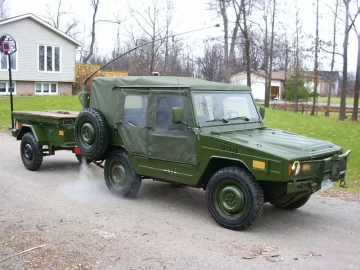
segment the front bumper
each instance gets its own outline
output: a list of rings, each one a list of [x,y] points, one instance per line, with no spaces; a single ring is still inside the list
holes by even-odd
[[[299,172],[301,173],[297,176],[292,176],[291,181],[287,185],[287,193],[309,192],[308,191],[314,192],[321,189],[322,183],[332,183],[337,181],[341,181],[345,179],[348,159],[352,150],[348,150],[345,154],[335,155],[324,159],[299,162],[300,166],[309,165],[311,166],[311,170],[306,173]]]

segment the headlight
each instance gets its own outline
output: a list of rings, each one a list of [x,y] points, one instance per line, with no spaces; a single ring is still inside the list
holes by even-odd
[[[292,167],[290,167],[289,166],[289,175],[293,174],[292,173],[296,176],[299,175],[300,172],[306,173],[311,171],[312,170],[312,166],[311,163],[302,163],[301,165],[299,161],[294,161],[292,165],[290,164],[288,164]],[[290,169],[291,168],[291,172]]]
[[[300,165],[299,161],[295,161],[292,166],[292,171],[293,171],[295,176],[299,174],[301,166]]]

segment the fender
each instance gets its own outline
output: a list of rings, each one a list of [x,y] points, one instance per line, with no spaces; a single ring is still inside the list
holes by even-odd
[[[21,140],[24,134],[28,132],[32,132],[32,133],[39,144],[44,145],[48,144],[48,142],[46,134],[44,130],[41,126],[37,125],[22,124],[21,128],[18,128],[12,131],[13,136],[16,137],[17,140]]]

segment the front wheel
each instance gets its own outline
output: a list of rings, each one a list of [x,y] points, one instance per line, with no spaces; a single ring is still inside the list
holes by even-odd
[[[235,167],[228,167],[222,169],[215,173],[209,181],[206,191],[206,195],[209,212],[216,222],[223,227],[233,230],[245,230],[257,221],[262,212],[264,201],[264,195],[261,188],[249,172],[241,168]]]
[[[105,182],[108,188],[113,194],[122,196],[127,197],[135,197],[140,188],[142,180],[141,178],[135,171],[126,152],[121,150],[118,150],[108,155],[105,162],[104,173]]]
[[[274,204],[275,207],[290,210],[294,210],[299,208],[303,206],[307,203],[311,196],[311,194],[310,194],[295,201],[289,204],[284,205]]]
[[[39,145],[34,136],[32,133],[28,132],[23,135],[20,146],[20,152],[22,161],[26,169],[30,170],[31,171],[36,171],[41,167],[43,160],[43,150],[41,145]]]

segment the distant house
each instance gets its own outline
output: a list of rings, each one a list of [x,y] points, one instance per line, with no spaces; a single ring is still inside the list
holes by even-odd
[[[14,17],[0,21],[0,35],[7,34],[11,35],[17,42],[17,52],[12,55],[12,72],[14,84],[14,95],[60,95],[72,93],[72,85],[75,81],[76,48],[82,44],[60,31],[36,16],[32,14],[25,14],[23,15]],[[0,95],[9,95],[8,56],[2,54],[0,66]]]
[[[321,95],[326,95],[332,83],[334,86],[332,95],[337,95],[339,88],[339,74],[337,71],[333,72],[325,71],[319,71],[318,76],[318,93]],[[276,98],[283,101],[285,94],[285,71],[273,71],[272,74],[270,96],[271,99]],[[265,100],[265,71],[261,70],[251,71],[251,86],[253,95],[255,99],[261,100]],[[246,72],[241,72],[233,75],[230,79],[231,83],[236,84],[247,84],[247,76]],[[306,85],[313,91],[315,77],[314,72],[310,71],[306,71],[304,74],[307,81]]]
[[[252,92],[254,99],[261,100],[265,100],[265,72],[261,70],[257,71],[251,71],[251,84]],[[280,71],[281,72],[272,72],[271,88],[270,95],[271,98],[278,98],[280,101],[283,97],[285,77],[285,73]],[[231,83],[236,84],[242,84],[247,85],[247,72],[241,72],[233,75],[230,79]]]
[[[338,71],[318,71],[318,87],[317,92],[321,95],[327,95],[332,85],[333,85],[332,92],[332,96],[337,96],[339,92],[339,84],[340,76]],[[315,79],[315,73],[312,71],[307,71],[306,70],[305,75],[308,80],[307,85],[313,91]]]

